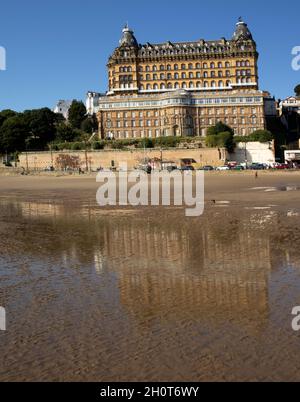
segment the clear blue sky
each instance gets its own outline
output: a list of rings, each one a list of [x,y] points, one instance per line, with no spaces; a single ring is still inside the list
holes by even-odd
[[[0,45],[7,49],[7,71],[0,71],[0,109],[9,108],[20,110],[47,106],[52,108],[58,99],[84,99],[87,90],[105,91],[107,87],[106,64],[109,55],[118,44],[122,28],[127,20],[134,30],[139,43],[192,40],[203,38],[208,40],[231,37],[238,17],[242,16],[249,26],[257,43],[260,54],[259,68],[261,89],[268,90],[277,97],[285,97],[293,93],[293,89],[300,80],[300,71],[296,72],[291,69],[291,49],[295,46],[300,46],[300,0],[291,0],[285,3],[273,1],[254,0],[245,2],[238,0],[204,2],[197,0],[153,0],[149,1],[137,0],[116,0],[108,2],[97,0],[53,0],[49,1],[33,0],[4,0],[1,5],[0,30]]]

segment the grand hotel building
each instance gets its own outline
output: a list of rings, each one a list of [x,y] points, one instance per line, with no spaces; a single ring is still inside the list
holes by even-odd
[[[123,34],[119,44],[108,60],[108,92],[104,95],[88,92],[87,105],[89,113],[97,113],[100,137],[117,139],[170,136],[205,136],[208,128],[217,122],[222,121],[234,128],[236,135],[247,135],[256,130],[266,128],[266,116],[276,114],[275,102],[268,93],[259,90],[258,64],[258,54],[256,44],[246,23],[240,19],[231,40],[222,39],[213,41],[200,40],[193,42],[151,44],[139,45],[132,30],[127,26],[123,29]]]

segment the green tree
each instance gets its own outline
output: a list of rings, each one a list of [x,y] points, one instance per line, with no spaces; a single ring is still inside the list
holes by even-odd
[[[83,121],[81,125],[81,130],[89,134],[93,134],[98,128],[98,123],[95,115],[91,116],[90,116]]]
[[[234,135],[234,131],[232,128],[220,121],[214,126],[212,126],[208,128],[207,134],[208,136],[213,135],[217,135],[220,133],[228,132],[232,134],[232,136]]]
[[[69,110],[69,115],[68,119],[70,124],[71,124],[72,128],[75,128],[80,129],[83,122],[86,118],[86,114],[87,114],[86,108],[82,101],[78,101],[74,100],[73,101]]]
[[[251,140],[253,141],[257,141],[263,143],[272,141],[274,138],[274,136],[270,131],[266,130],[258,130],[256,131],[255,131],[251,134],[250,135]]]
[[[70,142],[74,141],[75,137],[76,137],[76,133],[72,127],[68,124],[64,123],[60,123],[57,127],[57,138],[55,138],[59,141],[66,142]]]
[[[43,149],[47,144],[55,139],[56,133],[56,126],[59,120],[59,116],[58,116],[48,108],[43,108],[41,109],[33,110],[29,110],[24,112],[24,118],[29,128],[31,139],[31,143],[35,145],[31,147],[34,148]]]
[[[29,136],[28,126],[22,115],[16,115],[5,120],[0,129],[0,148],[2,152],[7,152],[12,153],[17,151],[21,151],[25,150],[26,146],[26,141]]]
[[[300,97],[300,84],[296,86],[294,90],[296,95],[296,96]]]
[[[16,112],[12,110],[8,109],[6,110],[2,110],[0,113],[0,127],[1,127],[5,120],[6,120],[11,117],[13,117],[17,115],[17,112]]]

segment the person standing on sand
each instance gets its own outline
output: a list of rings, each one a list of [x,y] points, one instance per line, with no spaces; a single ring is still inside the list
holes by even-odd
[[[255,179],[258,179],[258,172],[256,172],[255,175]]]

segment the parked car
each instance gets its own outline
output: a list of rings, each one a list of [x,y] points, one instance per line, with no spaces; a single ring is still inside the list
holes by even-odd
[[[214,167],[210,166],[204,166],[203,169],[205,171],[214,171]]]
[[[177,170],[179,169],[175,166],[169,166],[165,169],[170,173],[171,173],[176,170]]]
[[[231,169],[227,166],[219,166],[221,167],[217,167],[216,170],[217,171],[228,171]]]
[[[279,163],[275,165],[275,169],[282,170],[289,169],[289,167],[290,169],[289,164],[283,163]]]
[[[244,166],[240,165],[238,165],[232,168],[231,169],[231,170],[236,171],[241,171],[245,170]]]
[[[252,163],[249,167],[250,170],[264,170],[265,168],[263,164],[257,163]]]
[[[182,171],[194,171],[195,170],[193,166],[184,166],[179,169]]]

